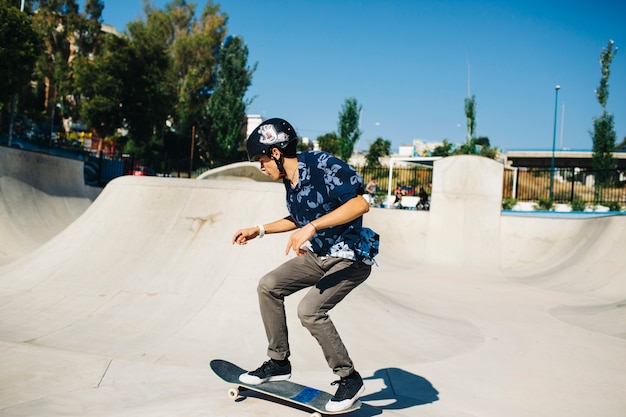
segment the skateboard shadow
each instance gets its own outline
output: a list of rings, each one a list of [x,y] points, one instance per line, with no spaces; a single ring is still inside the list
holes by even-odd
[[[380,386],[380,390],[363,396],[359,398],[363,403],[361,409],[352,414],[355,416],[371,416],[379,414],[384,410],[399,410],[432,403],[439,400],[438,392],[429,381],[422,377],[403,370],[398,368],[386,368],[376,371],[372,376],[364,378],[367,388],[366,392],[370,392]]]

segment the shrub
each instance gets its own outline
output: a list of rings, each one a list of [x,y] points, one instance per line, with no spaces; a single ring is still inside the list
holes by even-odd
[[[539,198],[535,205],[535,209],[538,210],[551,210],[553,206],[553,202],[551,199],[547,198]]]
[[[622,206],[620,202],[616,201],[609,201],[611,202],[607,202],[603,203],[603,205],[608,207],[610,211],[614,211],[618,212],[622,210]]]
[[[511,210],[517,203],[517,199],[513,198],[504,198],[502,202],[502,209],[507,210]]]
[[[584,211],[586,207],[586,204],[582,199],[576,198],[571,202],[571,207],[573,211]]]

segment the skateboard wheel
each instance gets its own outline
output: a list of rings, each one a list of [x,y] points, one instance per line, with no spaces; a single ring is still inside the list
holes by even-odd
[[[310,417],[323,417],[321,413],[317,412],[313,412],[315,413],[312,413]]]
[[[228,390],[228,397],[234,400],[238,398],[239,396],[239,389],[237,388],[232,388]]]

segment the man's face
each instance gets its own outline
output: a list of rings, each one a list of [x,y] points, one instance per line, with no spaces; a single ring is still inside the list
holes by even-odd
[[[280,172],[274,160],[267,156],[261,156],[258,160],[260,163],[260,170],[274,180],[280,179]]]

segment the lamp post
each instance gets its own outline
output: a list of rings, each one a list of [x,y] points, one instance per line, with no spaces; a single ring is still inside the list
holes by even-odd
[[[551,162],[550,181],[549,198],[552,202],[553,198],[554,171],[555,167],[555,156],[556,134],[557,115],[558,105],[558,92],[560,88],[560,85],[555,85],[555,104],[554,119],[553,138],[552,151]]]

